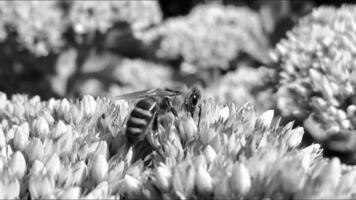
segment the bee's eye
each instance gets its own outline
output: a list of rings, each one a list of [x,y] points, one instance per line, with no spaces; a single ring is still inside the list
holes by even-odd
[[[191,98],[191,102],[193,105],[197,105],[198,101],[198,97],[195,93],[194,96],[193,94]]]

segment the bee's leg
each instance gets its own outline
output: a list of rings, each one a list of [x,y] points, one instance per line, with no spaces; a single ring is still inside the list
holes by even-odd
[[[201,115],[202,111],[201,104],[199,104],[199,108],[198,117],[198,130],[200,126]]]

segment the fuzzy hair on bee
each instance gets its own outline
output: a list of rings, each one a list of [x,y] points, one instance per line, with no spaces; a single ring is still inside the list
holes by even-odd
[[[188,89],[185,87],[177,89],[172,89],[168,88],[164,89],[153,89],[124,94],[117,97],[117,99],[136,100],[137,101],[127,120],[125,134],[129,145],[133,147],[135,152],[132,162],[134,162],[139,159],[143,159],[153,151],[159,149],[160,143],[155,140],[154,132],[158,131],[159,121],[159,117],[169,112],[173,113],[174,116],[178,116],[178,110],[182,111],[193,118],[198,108],[200,108],[199,104],[201,97],[202,99],[201,89],[195,86]],[[199,109],[198,115],[199,119],[201,114],[201,109]]]

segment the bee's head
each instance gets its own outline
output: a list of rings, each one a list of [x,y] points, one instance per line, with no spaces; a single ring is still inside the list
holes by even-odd
[[[184,102],[184,106],[186,110],[186,111],[190,113],[193,118],[196,110],[196,108],[200,101],[202,97],[201,89],[199,87],[195,86],[191,87],[186,97]]]

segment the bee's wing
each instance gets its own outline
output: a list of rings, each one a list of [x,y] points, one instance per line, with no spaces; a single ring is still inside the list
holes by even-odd
[[[145,90],[129,93],[123,94],[115,97],[115,99],[140,99],[152,96],[175,96],[181,94],[181,92],[177,90],[172,90],[154,89],[148,89],[150,90]]]

